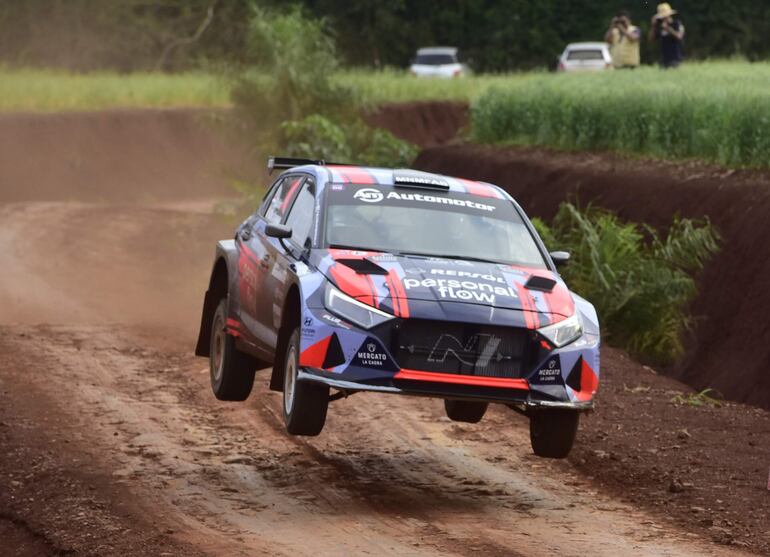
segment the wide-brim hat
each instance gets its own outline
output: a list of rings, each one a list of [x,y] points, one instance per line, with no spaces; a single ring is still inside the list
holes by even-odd
[[[660,3],[657,7],[657,11],[656,18],[666,18],[676,14],[676,10],[673,10],[669,3]]]

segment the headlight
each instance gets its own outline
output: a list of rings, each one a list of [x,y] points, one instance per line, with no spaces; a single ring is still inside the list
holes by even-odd
[[[368,329],[374,327],[394,318],[393,315],[367,305],[345,294],[330,284],[327,284],[325,295],[325,307],[332,313],[363,328]]]
[[[583,331],[582,324],[577,312],[571,317],[554,324],[538,329],[538,332],[551,342],[551,344],[558,348],[566,345],[576,340],[581,336]]]

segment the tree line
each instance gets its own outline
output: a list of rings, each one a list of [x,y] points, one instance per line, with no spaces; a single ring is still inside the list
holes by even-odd
[[[346,64],[373,67],[406,66],[419,45],[457,45],[476,71],[505,71],[549,66],[568,41],[601,40],[612,16],[622,8],[630,11],[635,22],[646,32],[656,2],[601,0],[445,0],[439,3],[422,0],[297,0],[308,15],[324,19],[337,44],[339,53]],[[272,0],[52,0],[29,0],[0,3],[0,62],[11,65],[59,67],[76,70],[113,69],[124,71],[159,69],[170,71],[212,65],[248,62],[246,43],[253,3],[279,11],[287,9],[289,2]],[[740,56],[753,60],[767,59],[770,54],[770,3],[753,0],[671,0],[687,27],[686,54],[694,59]],[[643,61],[653,63],[657,58],[654,46],[645,42]]]

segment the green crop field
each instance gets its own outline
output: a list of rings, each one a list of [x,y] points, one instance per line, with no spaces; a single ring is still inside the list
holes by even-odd
[[[632,71],[618,71],[595,74],[543,75],[490,88],[474,104],[472,110],[474,140],[481,142],[538,145],[575,150],[610,150],[668,158],[696,158],[731,166],[770,166],[770,63],[714,62],[686,65],[677,70],[665,71],[650,67]]]
[[[79,74],[45,70],[14,70],[0,68],[0,111],[29,111],[46,112],[76,110],[96,110],[110,108],[157,107],[219,107],[229,105],[229,90],[224,80],[205,73],[162,74],[158,73],[145,73],[121,74],[110,72]]]

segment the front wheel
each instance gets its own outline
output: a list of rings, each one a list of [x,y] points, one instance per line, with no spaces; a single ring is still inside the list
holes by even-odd
[[[567,457],[575,441],[579,423],[579,413],[573,410],[561,409],[547,409],[534,411],[530,417],[530,436],[533,452],[539,457],[563,459]]]
[[[329,387],[321,384],[298,381],[299,362],[299,328],[295,328],[288,341],[284,361],[284,373],[283,404],[284,418],[287,431],[292,435],[315,436],[319,435],[324,427],[329,401]]]

